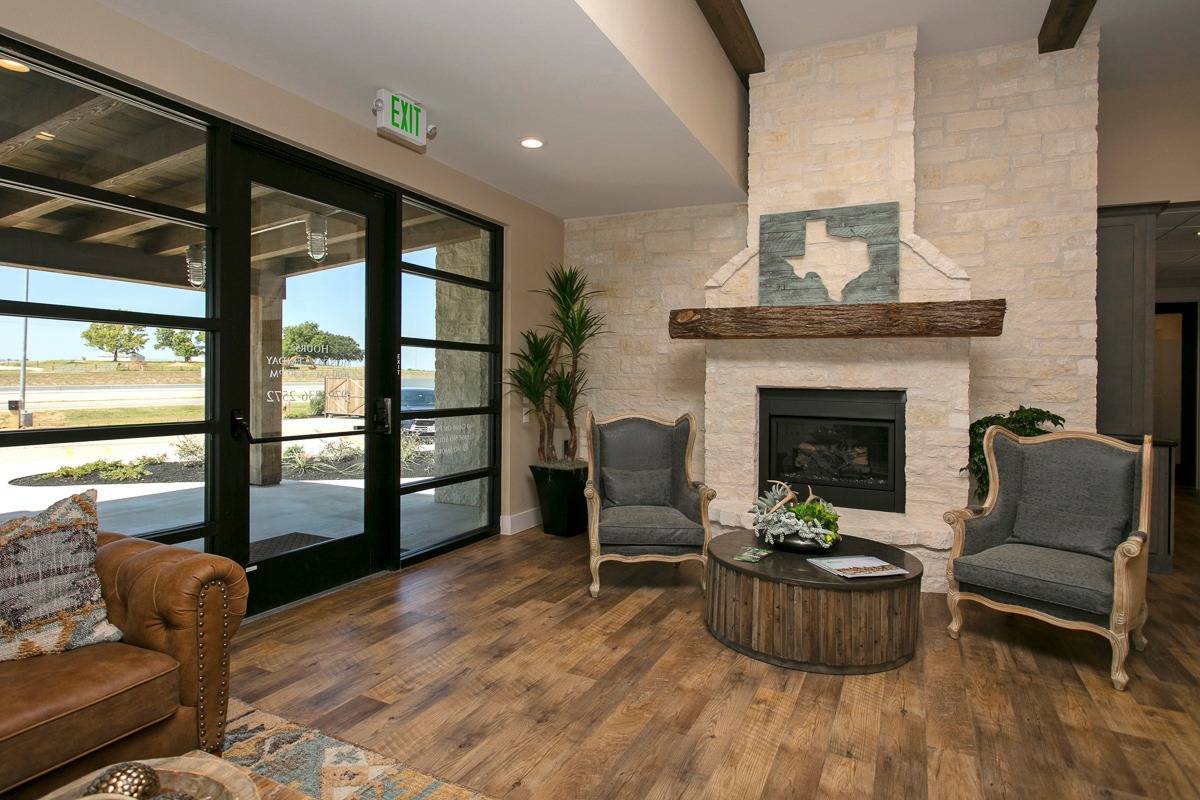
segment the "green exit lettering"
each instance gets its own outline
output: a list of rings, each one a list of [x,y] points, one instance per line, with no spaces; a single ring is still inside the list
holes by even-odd
[[[420,137],[420,107],[393,95],[392,99],[391,120],[392,126],[414,137]]]

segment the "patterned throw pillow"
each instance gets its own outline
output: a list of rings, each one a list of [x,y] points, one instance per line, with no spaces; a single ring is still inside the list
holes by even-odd
[[[97,526],[96,491],[91,490],[59,501],[35,516],[17,518],[0,524],[0,662],[58,652],[104,641],[120,640],[122,632],[108,621],[99,579],[95,570]]]

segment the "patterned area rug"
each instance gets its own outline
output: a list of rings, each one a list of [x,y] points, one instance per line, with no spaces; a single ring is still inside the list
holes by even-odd
[[[236,699],[230,699],[223,756],[225,760],[300,791],[320,800],[492,800],[487,796],[441,780],[401,764],[392,759],[259,710]]]

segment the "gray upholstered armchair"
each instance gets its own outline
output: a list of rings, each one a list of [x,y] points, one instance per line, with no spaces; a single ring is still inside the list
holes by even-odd
[[[598,422],[590,412],[587,419],[589,472],[585,492],[589,514],[590,567],[593,580],[589,590],[594,598],[600,593],[599,565],[606,561],[634,562],[645,561],[679,562],[696,559],[705,567],[711,531],[707,508],[716,491],[691,480],[690,464],[696,424],[690,412],[678,418],[674,423],[642,416],[622,416]]]
[[[984,445],[992,482],[982,510],[956,510],[943,515],[955,534],[948,568],[949,636],[957,639],[962,625],[961,601],[970,600],[998,610],[1030,616],[1061,627],[1095,632],[1112,643],[1111,682],[1121,691],[1130,679],[1123,665],[1132,643],[1140,651],[1147,645],[1142,630],[1148,616],[1145,595],[1149,549],[1151,473],[1151,436],[1138,446],[1093,433],[1063,432],[1025,438],[995,426],[985,434]]]

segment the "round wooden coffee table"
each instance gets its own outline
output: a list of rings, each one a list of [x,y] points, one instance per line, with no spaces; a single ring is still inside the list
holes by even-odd
[[[747,548],[763,546],[751,531],[738,531],[714,537],[709,546],[706,624],[716,640],[745,655],[783,667],[823,673],[858,674],[883,671],[900,666],[912,658],[917,644],[920,612],[920,581],[923,569],[920,560],[897,547],[847,535],[832,551],[810,554],[815,557],[871,555],[907,570],[907,575],[845,579],[808,564],[808,556],[777,550],[757,563],[733,560]]]

